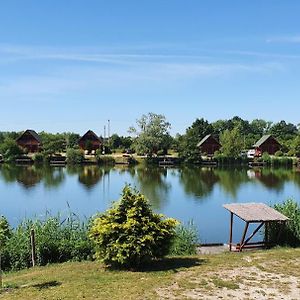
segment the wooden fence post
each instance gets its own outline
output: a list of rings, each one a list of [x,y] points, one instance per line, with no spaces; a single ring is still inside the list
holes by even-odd
[[[34,229],[31,229],[30,235],[31,245],[31,254],[32,262],[32,266],[35,267],[35,260],[36,254],[35,239],[35,234]]]

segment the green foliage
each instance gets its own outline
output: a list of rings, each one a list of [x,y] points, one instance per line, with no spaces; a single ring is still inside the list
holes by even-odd
[[[175,232],[175,236],[173,237],[171,247],[169,253],[171,255],[195,255],[197,251],[198,237],[198,233],[196,228],[193,222],[189,222],[186,226],[182,225],[178,225],[176,228]]]
[[[164,149],[168,149],[172,143],[172,139],[169,134],[169,130],[171,126],[169,122],[167,122],[165,116],[153,113],[148,113],[147,115],[143,115],[137,122],[137,127],[130,127],[129,132],[135,135],[134,145],[136,152],[145,155],[151,156],[157,153],[158,150]]]
[[[41,164],[46,161],[46,158],[44,153],[35,153],[32,159],[33,159],[34,163],[39,164]]]
[[[286,245],[294,247],[300,246],[300,207],[298,203],[292,199],[288,199],[288,200],[281,204],[274,205],[274,208],[289,218],[288,222],[283,228],[281,232],[279,241],[277,242],[281,245]],[[277,240],[278,233],[282,225],[276,224],[270,224],[269,230],[265,233],[265,238],[273,242]]]
[[[224,156],[229,157],[236,158],[240,157],[243,147],[243,140],[239,127],[235,127],[231,130],[226,130],[222,133],[220,138],[220,142],[222,146],[221,151]]]
[[[7,220],[4,216],[1,216],[0,219],[0,251],[1,253],[1,248],[5,246],[7,243],[7,242],[11,235],[11,230],[9,224]]]
[[[70,214],[70,216],[63,220],[59,216],[57,217],[48,216],[45,221],[37,220],[24,220],[15,230],[11,230],[3,251],[3,268],[7,270],[13,270],[26,268],[31,266],[30,237],[30,233],[31,229],[35,229],[37,265],[44,265],[49,263],[62,262],[72,260],[82,260],[92,258],[93,252],[93,247],[92,243],[88,237],[88,229],[86,224],[80,222],[78,218],[74,214]]]
[[[83,162],[84,158],[84,156],[81,150],[73,149],[74,148],[70,148],[66,150],[67,163],[70,164],[79,164]]]
[[[176,231],[174,231],[177,221],[173,219],[164,219],[162,215],[157,214],[153,212],[148,202],[143,195],[127,186],[125,186],[122,193],[120,201],[104,213],[95,217],[90,232],[90,236],[96,245],[96,256],[104,263],[112,266],[130,268],[137,268],[144,263],[156,258],[160,258],[168,253],[171,241]]]
[[[96,157],[99,165],[113,165],[115,164],[115,160],[112,156],[106,155],[97,155],[96,153]]]
[[[275,156],[278,157],[282,157],[283,156],[283,152],[279,150],[280,151],[276,151]]]
[[[0,146],[0,153],[1,153],[4,160],[4,161],[8,162],[12,162],[18,157],[23,154],[23,152],[21,148],[19,147],[15,141],[9,138],[7,138]]]
[[[207,135],[212,133],[213,129],[212,125],[208,123],[208,121],[203,119],[197,119],[186,131],[185,135],[178,137],[178,141],[179,147],[178,145],[179,156],[187,163],[195,163],[193,164],[201,163],[201,155],[199,147],[197,145],[201,140],[203,138]]]

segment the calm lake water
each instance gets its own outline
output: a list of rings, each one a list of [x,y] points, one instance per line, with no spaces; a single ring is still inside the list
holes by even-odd
[[[95,166],[69,167],[48,167],[0,165],[0,195],[1,199],[0,214],[5,215],[14,227],[25,217],[32,217],[43,218],[48,210],[53,214],[59,213],[66,216],[70,210],[83,218],[87,218],[98,212],[102,212],[110,206],[112,201],[117,200],[125,183],[135,186],[147,196],[156,211],[177,219],[185,223],[192,220],[197,228],[201,242],[209,243],[214,242],[228,242],[229,214],[221,205],[225,203],[242,202],[263,202],[270,205],[281,202],[291,197],[300,202],[300,170],[241,169],[179,168],[174,169],[152,168],[139,166],[132,168],[123,167],[103,168]],[[240,238],[242,230],[242,222],[236,222],[234,230],[234,239]]]

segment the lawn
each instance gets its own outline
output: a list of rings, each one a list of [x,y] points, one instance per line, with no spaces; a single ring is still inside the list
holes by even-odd
[[[227,253],[215,255],[206,255],[182,258],[171,258],[153,264],[144,270],[138,272],[128,271],[111,271],[106,269],[100,264],[96,262],[72,262],[61,264],[56,264],[5,274],[3,279],[5,288],[0,295],[0,299],[119,299],[281,299],[283,294],[285,299],[300,299],[300,249],[292,249],[280,248],[275,250],[240,253]]]

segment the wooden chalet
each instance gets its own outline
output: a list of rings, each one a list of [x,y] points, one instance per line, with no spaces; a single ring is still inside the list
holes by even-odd
[[[94,151],[98,149],[102,146],[102,142],[100,138],[91,130],[89,130],[79,139],[78,144],[80,148],[81,149],[90,152],[90,151]]]
[[[215,138],[210,134],[206,136],[198,143],[197,147],[199,147],[202,154],[212,155],[221,148],[221,144],[218,142],[216,138]]]
[[[42,145],[41,139],[39,135],[33,130],[26,130],[18,139],[17,137],[16,143],[22,148],[30,153],[38,152],[40,149]]]
[[[281,144],[271,135],[264,135],[260,140],[256,142],[253,146],[257,152],[261,154],[265,152],[266,152],[271,155],[273,155],[278,151],[281,149]]]

